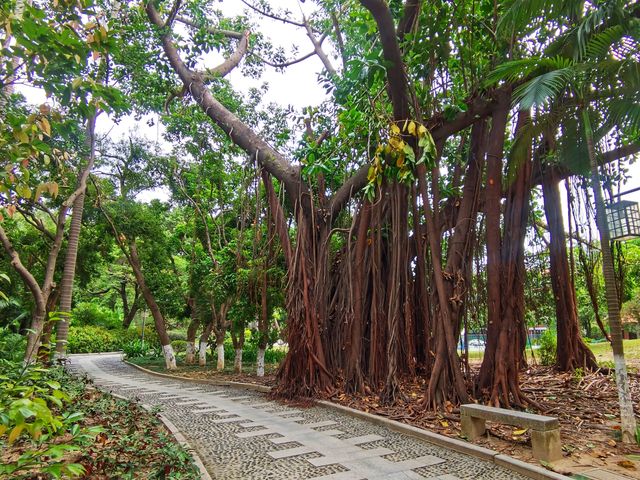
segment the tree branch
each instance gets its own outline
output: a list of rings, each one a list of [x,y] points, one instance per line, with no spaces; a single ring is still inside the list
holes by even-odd
[[[231,31],[232,30],[219,29],[212,27],[203,26],[199,25],[194,21],[182,16],[176,16],[175,20],[186,25],[190,26],[194,28],[203,28],[209,33],[216,35],[222,35],[229,38],[233,38],[239,40],[243,38],[244,34],[243,32]]]
[[[298,172],[285,158],[252,130],[234,114],[216,100],[204,83],[202,76],[194,74],[183,62],[173,42],[169,31],[163,29],[163,22],[153,4],[149,2],[146,6],[147,15],[153,24],[160,28],[160,36],[163,48],[171,65],[193,98],[210,118],[228,135],[233,142],[253,157],[271,174],[285,185],[289,194],[294,202],[298,201],[301,185]]]
[[[206,78],[219,77],[224,77],[234,69],[240,62],[248,50],[250,31],[245,31],[233,54],[229,57],[221,64],[214,68],[206,70],[205,75]]]

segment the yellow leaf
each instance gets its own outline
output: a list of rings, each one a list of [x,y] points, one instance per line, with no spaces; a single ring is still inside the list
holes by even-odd
[[[101,36],[103,40],[107,38],[107,31],[105,27],[101,25],[100,28],[100,30]]]
[[[50,193],[54,198],[57,197],[57,196],[59,192],[59,187],[57,183],[55,182],[49,182],[48,185],[48,189]]]
[[[442,426],[446,428],[446,427],[450,426],[449,425],[447,421],[442,421],[440,422]]]
[[[19,424],[14,427],[10,433],[8,437],[8,443],[11,444],[17,439],[23,430],[25,426],[25,424]]]
[[[402,130],[405,131],[407,130],[408,118],[406,121],[405,119]]]
[[[368,174],[367,178],[370,183],[373,179],[374,179],[376,175],[375,176],[375,171],[373,167],[369,167]]]
[[[49,122],[46,118],[42,117],[38,123],[38,124],[43,132],[49,137],[51,136],[51,127]]]
[[[5,425],[0,425],[0,436],[4,435],[8,427]],[[1,213],[0,216],[1,218]]]
[[[404,149],[405,143],[403,140],[398,137],[392,137],[389,141],[389,145],[395,150],[401,151]]]
[[[404,153],[400,153],[396,161],[396,166],[399,168],[403,166],[405,161],[405,155]]]
[[[427,133],[427,128],[423,125],[419,125],[418,130],[418,135],[421,137]]]
[[[72,87],[73,89],[77,89],[81,84],[82,82],[82,78],[80,77],[76,77],[72,82]]]
[[[514,430],[513,433],[514,436],[518,436],[522,435],[527,432],[527,429],[523,429],[519,430]]]
[[[14,137],[21,143],[29,143],[29,139],[27,133],[21,130],[15,133],[14,132]]]
[[[410,121],[408,125],[408,130],[409,134],[414,135],[415,135],[416,129],[416,125],[414,121]]]
[[[400,129],[396,124],[392,124],[390,129],[392,134],[397,135],[401,134],[400,133]]]

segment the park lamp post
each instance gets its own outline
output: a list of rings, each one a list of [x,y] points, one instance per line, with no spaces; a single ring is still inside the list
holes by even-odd
[[[620,241],[625,241],[640,237],[640,208],[637,202],[625,200],[618,200],[607,205],[606,210],[607,221],[609,229],[611,240]],[[615,195],[615,197],[619,197],[640,190],[640,187]]]

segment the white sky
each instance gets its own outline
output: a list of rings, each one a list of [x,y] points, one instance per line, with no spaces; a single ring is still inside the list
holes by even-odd
[[[255,80],[244,77],[239,67],[227,76],[238,92],[246,92],[252,87],[258,87],[266,81],[269,85],[269,90],[264,99],[265,104],[272,102],[282,105],[288,104],[299,110],[304,107],[318,105],[326,99],[325,91],[317,84],[317,76],[323,67],[316,55],[306,60],[289,67],[280,73],[267,66],[261,79]],[[288,54],[295,45],[298,49],[298,56],[304,55],[313,49],[304,29],[260,16],[260,21],[256,21],[262,33],[268,36],[275,48],[281,46]],[[155,115],[148,116],[137,122],[131,117],[123,119],[115,125],[105,114],[99,117],[97,129],[100,134],[108,134],[114,138],[126,137],[133,131],[154,141],[162,142],[162,126]],[[300,21],[303,12],[309,17],[314,8],[311,2],[301,3],[297,0],[271,0],[270,5],[275,8],[288,9],[293,15],[292,19]],[[220,2],[218,6],[226,15],[241,15],[248,8],[238,0]],[[640,186],[640,165],[631,165],[629,182],[621,188],[622,192]],[[41,103],[45,101],[43,93],[34,89],[21,88],[32,103]],[[149,192],[141,196],[142,201],[157,197],[167,198],[164,192]],[[640,191],[622,197],[626,200],[640,201]],[[326,41],[324,45],[326,51],[332,54],[330,42]],[[150,128],[146,123],[151,117],[156,125]],[[567,211],[564,195],[563,196],[563,211]],[[337,60],[334,65],[339,66]]]

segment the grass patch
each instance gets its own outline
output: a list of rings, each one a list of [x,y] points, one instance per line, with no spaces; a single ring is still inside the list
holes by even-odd
[[[233,362],[225,362],[225,367],[222,373],[217,372],[215,362],[208,361],[206,366],[202,367],[197,364],[193,365],[185,364],[183,357],[177,355],[176,360],[177,369],[175,373],[206,372],[224,375],[235,375]],[[160,357],[137,357],[135,358],[126,358],[129,362],[157,372],[167,372],[164,359]],[[255,375],[257,366],[256,362],[243,362],[242,375]],[[265,364],[265,375],[270,375],[275,374],[279,365],[277,364]]]

